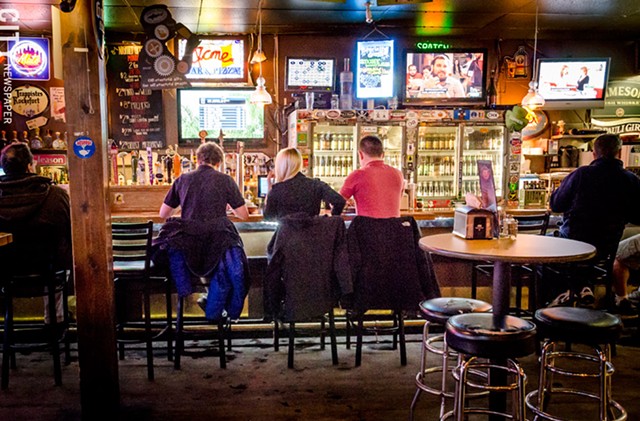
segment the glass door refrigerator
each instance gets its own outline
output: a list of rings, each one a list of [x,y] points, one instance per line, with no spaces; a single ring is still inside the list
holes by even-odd
[[[396,168],[404,173],[403,166],[403,162],[404,140],[405,136],[404,132],[404,122],[398,121],[364,121],[359,124],[358,139],[368,135],[374,135],[380,138],[383,143],[384,151],[384,162],[387,164]],[[357,157],[357,144],[354,148]]]
[[[418,208],[435,209],[450,208],[455,200],[463,200],[466,192],[479,193],[479,180],[477,170],[477,160],[490,160],[492,164],[497,196],[503,196],[505,171],[504,151],[506,131],[504,125],[503,111],[493,110],[438,109],[429,110],[408,110],[407,129],[407,169],[414,174],[416,204]]]
[[[348,174],[357,166],[357,130],[355,113],[335,110],[315,110],[310,112],[306,110],[295,110],[289,117],[289,146],[298,148],[303,156],[304,171],[307,176],[314,177],[326,182],[335,189],[339,190]],[[336,113],[327,116],[331,111]]]

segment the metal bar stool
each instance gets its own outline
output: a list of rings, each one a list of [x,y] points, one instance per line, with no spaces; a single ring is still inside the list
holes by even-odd
[[[504,329],[498,330],[493,327],[493,315],[488,313],[469,313],[450,317],[446,324],[445,340],[448,347],[458,353],[458,365],[453,372],[456,383],[454,402],[454,410],[446,413],[441,419],[454,418],[458,421],[464,420],[467,414],[481,414],[505,417],[514,420],[525,421],[525,383],[526,377],[516,358],[523,357],[534,353],[537,345],[535,325],[529,321],[512,316],[506,316]],[[511,411],[498,407],[481,408],[464,406],[467,398],[467,386],[494,394],[500,392],[513,394]],[[474,371],[488,371],[488,376],[474,376]],[[505,383],[494,381],[496,377],[505,377]],[[489,363],[478,359],[489,359]],[[490,405],[492,400],[490,395]]]
[[[432,324],[444,326],[450,317],[460,314],[490,312],[493,306],[483,301],[465,298],[449,297],[443,297],[422,301],[419,305],[422,317],[426,320],[423,330],[420,371],[416,375],[415,381],[417,388],[410,409],[410,419],[413,419],[415,407],[422,391],[440,397],[440,417],[444,416],[446,399],[453,399],[453,392],[447,392],[447,385],[450,372],[448,358],[457,358],[457,353],[449,350],[443,334],[429,337],[429,331]],[[441,373],[440,380],[440,388],[429,386],[426,378],[435,373]],[[440,356],[442,363],[428,368],[427,360],[428,353]],[[481,395],[486,395],[486,391],[479,394],[474,393],[466,395],[470,397]]]
[[[611,398],[611,377],[614,372],[614,367],[610,360],[611,356],[611,345],[618,337],[622,328],[620,317],[604,312],[585,308],[557,307],[538,310],[535,314],[535,321],[538,326],[541,337],[547,338],[543,345],[540,361],[540,375],[538,388],[526,395],[526,405],[535,414],[536,418],[560,421],[565,420],[549,413],[548,405],[554,395],[566,395],[599,401],[599,421],[620,421],[628,419],[624,408]],[[554,387],[554,374],[582,379],[592,378],[598,381],[598,393],[567,387]],[[556,351],[558,342],[587,345],[594,353],[571,351]],[[571,367],[567,364],[582,361],[579,369],[575,364]],[[590,366],[596,369],[588,372],[586,366]],[[576,405],[576,410],[581,406]]]

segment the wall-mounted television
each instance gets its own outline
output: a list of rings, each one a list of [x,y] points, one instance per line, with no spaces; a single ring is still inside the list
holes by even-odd
[[[537,61],[537,74],[538,92],[546,100],[543,109],[580,109],[603,108],[606,94],[610,64],[610,58],[542,58]]]
[[[201,37],[198,44],[193,51],[191,68],[187,74],[185,75],[187,79],[217,82],[247,82],[247,74],[246,41],[244,37]],[[180,39],[178,43],[178,57],[180,60],[184,56],[186,48],[186,40]]]
[[[483,104],[486,98],[487,70],[487,49],[471,49],[448,49],[424,51],[405,51],[404,58],[404,67],[405,73],[403,103],[407,105],[448,105]]]
[[[264,137],[264,110],[261,105],[253,104],[249,100],[254,88],[189,88],[177,90],[178,102],[178,118],[179,144],[196,144],[200,142],[198,134],[201,130],[207,130],[209,139],[217,139],[220,131],[224,134],[225,141],[262,141]]]
[[[370,41],[357,41],[357,47],[355,81],[355,89],[356,97],[360,99],[389,98],[393,96],[395,52],[394,54],[394,40],[380,40]]]
[[[286,57],[285,80],[285,90],[290,91],[304,91],[329,92],[333,91],[335,87],[336,71],[336,62],[335,58]]]

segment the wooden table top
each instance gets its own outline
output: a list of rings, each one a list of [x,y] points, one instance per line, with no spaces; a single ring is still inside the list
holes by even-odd
[[[4,233],[0,232],[0,246],[3,246],[8,244],[12,242],[12,234],[10,233]]]
[[[594,246],[583,242],[556,237],[525,234],[520,234],[514,239],[466,240],[453,234],[447,233],[427,236],[420,239],[420,247],[424,250],[449,257],[473,260],[501,261],[516,263],[547,263],[570,262],[586,260],[596,255],[596,250]]]

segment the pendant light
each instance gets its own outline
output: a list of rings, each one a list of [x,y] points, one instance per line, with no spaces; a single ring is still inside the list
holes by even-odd
[[[267,59],[262,49],[262,7],[261,9],[262,4],[262,0],[259,0],[258,9],[258,27],[259,29],[257,41],[257,48],[252,57],[250,62],[251,64],[260,63]]]
[[[260,54],[264,59],[255,61],[259,64],[259,75],[256,81],[256,88],[250,97],[250,102],[254,104],[261,104],[266,105],[272,103],[272,98],[266,89],[265,84],[266,81],[262,75],[262,62],[267,59],[262,50],[262,0],[259,0],[258,7],[258,24],[259,28],[258,43],[258,47],[250,63],[254,63],[254,59],[256,59],[256,55]]]
[[[521,103],[523,107],[530,111],[543,107],[545,103],[545,99],[538,93],[537,86],[537,67],[536,63],[537,49],[538,25],[538,1],[536,0],[535,27],[534,39],[533,70],[532,80],[530,81],[528,93],[524,96]]]

